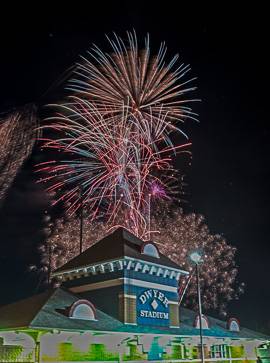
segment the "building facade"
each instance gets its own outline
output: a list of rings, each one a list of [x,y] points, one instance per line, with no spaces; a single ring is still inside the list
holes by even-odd
[[[201,350],[199,332],[199,321],[196,313],[178,305],[178,288],[180,276],[189,274],[168,258],[160,253],[154,243],[142,241],[125,230],[120,228],[91,247],[53,273],[53,278],[57,280],[60,286],[29,298],[0,308],[0,362],[147,362],[201,362]],[[253,362],[257,361],[270,362],[269,344],[270,338],[262,334],[241,327],[236,319],[230,319],[226,322],[203,315],[203,349],[206,362]]]

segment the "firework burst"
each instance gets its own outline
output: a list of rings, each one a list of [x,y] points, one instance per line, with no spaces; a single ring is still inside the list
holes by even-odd
[[[238,298],[241,293],[243,293],[244,284],[237,281],[238,270],[236,265],[235,258],[236,248],[228,244],[225,238],[218,234],[211,234],[203,216],[196,213],[184,214],[183,211],[175,208],[169,204],[163,206],[158,208],[152,219],[152,228],[158,232],[153,235],[153,238],[163,253],[177,263],[185,270],[192,272],[194,268],[189,257],[194,250],[201,250],[204,256],[203,263],[200,268],[200,280],[204,308],[219,310],[220,313],[225,314],[227,302]],[[188,286],[187,295],[184,299],[184,303],[189,306],[196,306],[197,302],[197,293],[195,280]]]
[[[152,56],[150,51],[149,36],[146,37],[144,50],[139,49],[135,32],[127,32],[128,41],[126,42],[116,35],[111,39],[107,37],[111,47],[111,53],[105,53],[98,47],[94,45],[88,53],[88,57],[82,57],[82,61],[78,63],[75,72],[75,77],[71,79],[68,88],[80,97],[94,102],[102,115],[106,117],[110,117],[113,109],[114,116],[121,116],[123,107],[127,110],[129,116],[134,117],[140,123],[140,127],[148,136],[151,126],[153,132],[160,127],[160,118],[162,118],[163,135],[166,141],[170,142],[169,133],[176,130],[183,133],[177,125],[180,122],[184,122],[186,118],[196,119],[196,115],[192,111],[188,104],[196,99],[187,98],[186,95],[197,88],[190,85],[195,78],[185,79],[186,74],[190,71],[190,66],[182,63],[177,64],[179,56],[175,55],[170,62],[166,63],[166,45],[162,43],[157,54]]]
[[[3,200],[7,192],[24,161],[26,160],[31,153],[34,145],[37,134],[38,121],[36,114],[36,108],[32,105],[27,105],[27,106],[4,115],[0,120],[0,201]]]
[[[94,106],[85,100],[74,98],[72,103],[60,106],[63,112],[54,117],[51,125],[46,125],[45,129],[51,129],[55,132],[60,132],[64,136],[54,139],[44,140],[43,148],[56,149],[61,151],[61,160],[54,160],[37,165],[37,171],[46,172],[46,177],[39,180],[52,183],[48,188],[48,192],[56,192],[60,189],[63,193],[55,199],[54,204],[63,201],[68,205],[67,211],[72,214],[82,207],[87,208],[91,220],[106,214],[112,222],[120,209],[127,211],[130,224],[129,228],[137,235],[147,232],[146,212],[149,207],[147,197],[153,188],[167,190],[167,183],[176,178],[172,175],[168,175],[164,181],[160,175],[173,170],[171,164],[171,153],[187,145],[175,147],[162,146],[162,127],[157,130],[155,135],[151,137],[151,142],[131,123],[128,114],[124,110],[121,118],[110,117],[110,120],[104,118]],[[163,120],[158,120],[162,124]],[[65,159],[62,155],[66,155]]]
[[[110,41],[113,51],[110,55],[103,53],[95,46],[90,53],[96,64],[86,60],[77,66],[75,74],[77,78],[70,81],[69,87],[73,92],[65,103],[53,106],[58,110],[57,115],[48,120],[44,128],[53,132],[53,139],[43,139],[43,147],[60,151],[59,158],[38,165],[38,170],[48,174],[40,180],[49,182],[48,191],[56,193],[55,203],[62,201],[67,205],[67,211],[72,214],[81,208],[87,208],[91,220],[103,215],[112,222],[120,209],[126,211],[126,217],[130,222],[129,229],[137,235],[144,235],[149,227],[147,219],[150,215],[151,203],[150,196],[154,187],[156,196],[159,189],[165,197],[170,195],[170,186],[177,182],[173,168],[172,157],[191,144],[173,145],[170,134],[175,131],[182,133],[176,124],[188,117],[193,118],[193,113],[184,105],[189,101],[183,99],[183,95],[195,88],[187,88],[180,81],[189,68],[181,65],[173,71],[177,56],[166,66],[164,60],[166,51],[163,44],[156,57],[150,57],[149,42],[147,37],[145,50],[139,51],[135,34],[128,33],[128,46],[117,36]]]
[[[223,236],[210,233],[203,216],[195,214],[185,214],[180,210],[172,207],[171,203],[163,202],[161,207],[152,214],[152,237],[162,253],[169,257],[185,270],[191,273],[194,267],[190,262],[189,256],[192,251],[199,249],[207,256],[201,266],[201,284],[203,304],[205,309],[214,309],[224,314],[226,310],[226,304],[230,301],[237,298],[243,291],[243,285],[237,282],[238,271],[235,261],[236,248],[228,244]],[[68,220],[62,218],[57,220],[52,228],[52,231],[45,244],[40,247],[43,265],[46,272],[50,260],[52,270],[56,269],[79,254],[78,244],[79,246],[80,224],[78,218],[72,218]],[[115,230],[119,224],[128,229],[129,225],[123,213],[119,213],[114,223],[92,222],[85,218],[84,231],[84,249],[88,248],[96,242],[107,235],[109,231]],[[197,303],[196,283],[192,280],[187,289],[182,303],[193,308]]]

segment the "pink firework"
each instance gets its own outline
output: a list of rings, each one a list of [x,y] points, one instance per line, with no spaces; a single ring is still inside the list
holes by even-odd
[[[67,211],[72,214],[81,208],[86,208],[92,220],[102,216],[111,222],[119,212],[123,211],[129,223],[129,229],[137,235],[143,236],[149,228],[148,218],[150,207],[149,194],[158,195],[157,185],[161,194],[168,196],[171,192],[169,187],[175,180],[172,158],[189,144],[173,145],[170,134],[174,131],[183,134],[177,125],[181,121],[194,116],[190,109],[183,105],[190,101],[182,97],[195,88],[184,88],[188,82],[180,82],[190,67],[180,65],[174,69],[177,56],[168,64],[164,63],[166,48],[162,45],[157,56],[151,58],[148,37],[145,50],[139,51],[135,34],[128,33],[128,46],[118,37],[110,41],[114,52],[109,55],[94,47],[90,54],[95,62],[85,59],[77,67],[75,73],[76,78],[70,81],[69,87],[73,92],[65,103],[53,106],[58,110],[57,115],[49,119],[43,129],[50,130],[51,139],[43,139],[43,147],[60,151],[59,158],[38,165],[38,170],[47,173],[41,180],[50,183],[47,191],[56,193],[55,203],[62,201],[67,207]]]
[[[165,144],[161,149],[158,145],[163,143],[162,138],[159,133],[151,142],[131,124],[127,113],[123,113],[121,118],[110,117],[110,121],[103,118],[95,107],[87,101],[75,98],[71,104],[61,106],[61,112],[44,128],[51,129],[57,133],[61,132],[63,136],[48,140],[44,139],[43,148],[56,149],[61,151],[61,159],[49,161],[37,165],[39,171],[45,172],[46,176],[39,181],[49,182],[48,192],[55,192],[57,196],[54,203],[62,201],[67,205],[67,211],[73,214],[82,206],[87,209],[91,218],[94,219],[106,215],[106,217],[113,220],[120,210],[127,211],[131,230],[138,235],[143,233],[147,228],[145,216],[148,206],[148,201],[146,197],[155,185],[166,190],[166,183],[157,175],[171,169],[171,153],[187,145],[173,148]]]
[[[167,48],[162,42],[157,54],[151,56],[149,36],[146,37],[144,48],[140,50],[138,44],[135,32],[127,32],[127,42],[116,35],[112,38],[107,38],[111,47],[111,53],[105,53],[95,44],[88,53],[88,57],[82,57],[82,61],[78,63],[74,76],[69,83],[68,89],[74,91],[77,96],[95,103],[102,117],[110,118],[113,111],[114,116],[121,116],[124,108],[130,116],[134,116],[141,129],[146,135],[153,134],[163,128],[162,135],[167,142],[171,142],[169,134],[175,130],[186,136],[184,132],[177,125],[188,119],[197,119],[188,104],[198,100],[186,96],[197,88],[191,85],[195,78],[186,79],[186,75],[190,70],[190,66],[178,62],[179,55],[175,55],[167,64],[165,61]],[[163,122],[159,123],[162,117]]]
[[[13,111],[0,116],[0,202],[4,199],[7,192],[24,162],[30,155],[34,146],[37,133],[38,121],[36,113],[36,107],[32,103],[21,108],[13,110]]]

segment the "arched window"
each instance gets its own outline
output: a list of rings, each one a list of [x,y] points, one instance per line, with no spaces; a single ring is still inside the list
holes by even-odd
[[[96,320],[96,314],[94,306],[87,300],[78,300],[70,307],[69,312],[69,316],[70,318],[86,320]]]
[[[234,332],[239,332],[240,330],[240,326],[239,322],[236,318],[233,318],[229,319],[229,320],[227,324],[227,329]]]
[[[144,254],[152,257],[159,258],[159,253],[157,247],[152,243],[146,242],[148,243],[145,243],[142,247],[142,254]]]
[[[209,324],[208,320],[206,316],[202,315],[202,329],[209,329]],[[198,314],[195,318],[194,325],[194,327],[198,329],[200,328],[200,323],[199,316]]]

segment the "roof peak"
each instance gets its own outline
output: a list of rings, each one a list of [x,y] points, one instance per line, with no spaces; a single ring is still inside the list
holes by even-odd
[[[53,272],[55,274],[59,274],[59,272],[69,271],[81,267],[89,266],[93,264],[129,257],[146,261],[177,269],[181,269],[178,265],[170,259],[161,253],[152,254],[143,253],[143,246],[146,244],[151,243],[158,249],[154,242],[150,241],[143,241],[123,227],[119,227],[111,233],[95,243],[87,249]]]

